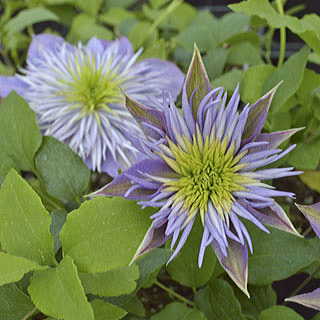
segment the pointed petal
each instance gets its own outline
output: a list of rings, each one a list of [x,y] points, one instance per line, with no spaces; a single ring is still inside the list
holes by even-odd
[[[19,95],[23,96],[25,91],[29,87],[22,80],[15,76],[0,76],[0,98],[4,98],[5,97],[12,91],[16,91]]]
[[[249,205],[241,203],[250,212],[262,223],[278,229],[301,237],[301,236],[295,228],[288,217],[285,212],[280,205],[275,202],[272,206],[271,206],[257,210],[253,208]]]
[[[317,203],[312,205],[300,205],[296,204],[296,205],[298,208],[304,215],[306,217],[317,236],[320,237],[320,202]]]
[[[89,195],[89,197],[104,196],[123,196],[129,199],[136,200],[148,200],[150,195],[152,195],[157,189],[149,186],[149,184],[146,186],[141,185],[133,189],[134,185],[130,177],[133,176],[137,177],[141,180],[145,179],[141,175],[141,171],[142,172],[151,176],[164,177],[168,177],[172,176],[173,172],[167,165],[164,161],[160,160],[143,160],[138,163],[134,165],[130,168],[114,178],[113,181],[97,191]],[[133,191],[129,192],[130,188]]]
[[[64,39],[62,37],[50,34],[38,34],[40,35],[33,36],[32,41],[30,45],[28,50],[27,59],[28,63],[41,59],[41,58],[45,52],[57,50],[64,43]]]
[[[264,141],[269,142],[268,144],[250,149],[250,153],[260,151],[258,150],[272,149],[276,148],[282,144],[285,141],[290,138],[290,137],[304,128],[293,128],[295,129],[283,130],[285,131],[280,131],[269,133],[263,133],[258,135],[255,140],[257,142]]]
[[[164,118],[162,112],[148,107],[143,105],[138,102],[127,96],[126,97],[126,106],[129,111],[132,115],[135,118],[146,134],[150,135],[150,134],[155,138],[159,138],[159,134],[155,131],[151,130],[153,132],[150,132],[150,127],[145,126],[142,124],[146,122],[148,123],[164,132]]]
[[[285,299],[286,302],[294,302],[313,309],[320,311],[320,288],[319,288],[311,292],[303,294],[288,298]]]
[[[224,268],[230,277],[241,290],[250,298],[247,288],[248,270],[248,250],[246,246],[239,243],[229,238],[228,252],[228,256],[224,256],[219,247],[214,240],[212,244],[218,259],[223,268]]]
[[[166,224],[165,224],[158,228],[154,228],[153,223],[150,228],[148,230],[144,238],[136,252],[130,263],[131,264],[139,258],[139,257],[155,248],[159,247],[165,243],[167,239],[167,237],[165,234]]]
[[[185,97],[188,101],[193,96],[191,109],[195,120],[197,117],[197,111],[200,103],[203,98],[208,94],[211,89],[211,85],[199,50],[195,45],[193,56],[186,76],[185,85],[185,93],[187,97]]]
[[[245,139],[250,141],[254,139],[261,131],[267,118],[267,115],[273,98],[280,83],[272,89],[262,97],[254,104],[250,108],[248,119],[245,127],[243,135],[243,139]]]

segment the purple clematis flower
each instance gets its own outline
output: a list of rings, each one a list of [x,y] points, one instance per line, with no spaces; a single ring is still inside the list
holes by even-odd
[[[142,145],[147,158],[137,163],[117,177],[109,184],[92,195],[122,196],[129,199],[138,200],[143,207],[160,207],[159,211],[152,216],[152,224],[138,250],[134,259],[148,251],[163,244],[170,238],[173,251],[170,261],[178,254],[187,239],[196,218],[200,216],[203,227],[203,235],[199,250],[198,265],[202,266],[205,250],[209,245],[213,248],[221,264],[238,286],[247,294],[247,273],[248,249],[252,252],[252,245],[250,237],[242,220],[248,220],[267,233],[266,224],[296,234],[297,232],[281,207],[275,202],[274,197],[295,197],[292,193],[277,190],[261,181],[300,174],[291,168],[275,168],[259,169],[280,159],[293,149],[294,145],[283,151],[279,147],[280,143],[287,139],[299,129],[270,133],[261,133],[275,89],[269,92],[254,104],[245,106],[242,111],[238,110],[240,98],[237,88],[227,104],[227,95],[222,88],[212,89],[199,52],[196,48],[185,82],[182,99],[182,110],[178,109],[170,97],[165,98],[162,109],[155,110],[132,99],[127,97],[127,107],[145,131],[149,139]]]
[[[143,136],[143,132],[124,105],[126,93],[141,103],[145,103],[156,108],[163,91],[169,91],[174,98],[178,95],[185,75],[172,63],[156,59],[147,59],[137,62],[141,49],[135,53],[129,41],[124,37],[114,41],[107,41],[93,38],[85,45],[72,46],[60,37],[47,34],[43,34],[34,37],[29,49],[26,68],[21,70],[21,74],[10,77],[0,76],[0,97],[5,97],[12,89],[24,97],[37,115],[38,122],[43,134],[53,136],[59,140],[66,143],[81,156],[91,169],[106,172],[113,176],[117,174],[119,169],[126,169],[137,161],[139,153],[133,142]]]
[[[316,235],[320,238],[320,202],[310,205],[297,205],[300,211],[302,212],[309,222]],[[285,299],[285,301],[298,303],[307,307],[315,309],[320,311],[320,288],[319,288],[309,293],[306,293],[298,295]]]

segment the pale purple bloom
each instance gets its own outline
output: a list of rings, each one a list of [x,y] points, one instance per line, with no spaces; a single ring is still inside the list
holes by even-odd
[[[143,132],[128,111],[124,106],[124,94],[130,95],[139,102],[148,104],[156,107],[163,91],[169,91],[173,98],[177,96],[181,88],[184,76],[180,70],[172,63],[156,59],[148,59],[137,61],[142,50],[135,53],[129,41],[124,37],[114,41],[107,41],[93,38],[85,45],[80,43],[76,46],[69,44],[60,37],[47,34],[43,34],[34,37],[28,52],[26,68],[21,70],[21,74],[10,77],[0,76],[0,97],[6,96],[12,89],[26,99],[32,109],[36,112],[39,125],[44,135],[50,135],[67,144],[82,157],[91,169],[99,171],[105,171],[112,175],[116,175],[119,169],[126,169],[136,162],[140,153],[132,142],[143,137]]]
[[[253,245],[243,220],[248,220],[267,233],[266,224],[297,235],[297,232],[282,208],[275,202],[274,197],[295,197],[292,193],[277,190],[261,181],[300,174],[291,168],[260,168],[271,164],[288,154],[295,146],[291,146],[283,151],[278,146],[299,129],[270,133],[261,133],[275,89],[271,90],[254,104],[245,106],[239,111],[240,96],[237,88],[228,102],[226,92],[221,88],[212,89],[202,62],[200,53],[196,50],[186,78],[182,99],[182,110],[176,107],[170,95],[164,98],[162,109],[156,110],[127,97],[127,106],[148,135],[148,140],[139,146],[147,158],[137,163],[117,177],[109,184],[92,195],[121,196],[138,201],[144,207],[158,207],[159,211],[152,216],[152,224],[137,252],[135,258],[154,248],[162,245],[170,238],[173,251],[170,261],[177,255],[185,243],[196,218],[200,216],[203,226],[203,234],[199,252],[198,262],[201,267],[207,246],[213,248],[221,264],[240,288],[247,294],[247,271],[248,249],[252,252]]]

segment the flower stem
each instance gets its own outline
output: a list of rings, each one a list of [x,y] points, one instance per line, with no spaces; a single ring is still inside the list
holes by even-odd
[[[286,44],[286,29],[285,27],[281,27],[280,30],[280,50],[278,62],[278,67],[281,67],[283,63],[285,58]],[[283,17],[284,13],[282,1],[283,0],[276,0],[276,2],[277,8],[281,16],[282,15]]]
[[[177,293],[171,289],[164,285],[160,282],[157,279],[155,282],[156,285],[165,291],[170,295],[176,298],[184,303],[185,303],[193,307],[195,307],[195,303],[190,300]]]
[[[289,296],[290,297],[297,295],[306,285],[308,285],[313,278],[314,275],[320,271],[320,264],[304,281],[295,289],[293,290]]]
[[[33,315],[34,315],[37,310],[37,308],[35,308],[33,309],[22,318],[21,320],[27,320]]]

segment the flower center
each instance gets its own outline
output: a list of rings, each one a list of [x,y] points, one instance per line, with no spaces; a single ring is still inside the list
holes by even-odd
[[[66,87],[67,88],[59,93],[71,104],[70,109],[81,109],[83,115],[103,109],[110,112],[113,111],[109,104],[116,103],[122,103],[124,99],[120,86],[124,80],[106,66],[98,65],[94,56],[81,52],[73,62],[69,61],[68,68],[69,75],[68,80],[62,80]]]
[[[202,216],[207,212],[209,200],[218,212],[222,215],[227,214],[230,210],[234,201],[233,192],[238,191],[245,190],[244,184],[247,182],[245,177],[237,172],[246,165],[238,163],[245,153],[234,155],[234,145],[227,146],[227,140],[217,141],[218,140],[211,141],[209,137],[206,138],[204,144],[199,133],[191,142],[183,138],[183,146],[169,142],[169,147],[174,159],[170,158],[166,156],[162,156],[166,163],[180,176],[176,179],[165,182],[166,191],[175,192],[173,198],[175,202],[183,202],[186,210],[192,215],[199,210]]]

